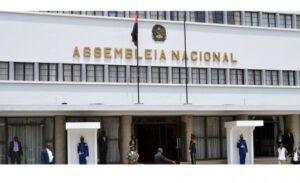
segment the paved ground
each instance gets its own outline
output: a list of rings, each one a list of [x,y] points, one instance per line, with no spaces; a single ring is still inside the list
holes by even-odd
[[[255,164],[278,164],[277,157],[268,157],[264,158],[255,158],[254,163]],[[202,161],[197,161],[197,164],[209,165],[212,164],[227,164],[227,160],[204,160]],[[190,162],[181,162],[181,164],[190,164]]]

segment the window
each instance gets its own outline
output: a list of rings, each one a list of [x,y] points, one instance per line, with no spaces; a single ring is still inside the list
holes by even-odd
[[[125,17],[125,11],[108,11],[108,16],[115,17]]]
[[[185,12],[183,11],[171,11],[170,14],[170,18],[171,20],[180,21],[184,21],[184,16]]]
[[[86,74],[87,82],[104,82],[104,66],[102,65],[86,65]]]
[[[116,82],[125,83],[126,81],[126,67],[124,66],[109,66],[109,82]]]
[[[261,70],[248,70],[248,84],[251,85],[262,85],[262,77]]]
[[[239,11],[228,11],[227,14],[227,22],[228,24],[237,25],[241,25],[241,12]]]
[[[98,16],[104,16],[104,12],[102,11],[95,11],[95,15]]]
[[[195,22],[205,22],[205,12],[203,11],[193,11],[195,12],[190,12],[190,21]]]
[[[294,86],[295,84],[295,71],[283,71],[283,85]]]
[[[152,83],[168,83],[168,68],[166,67],[152,67],[151,71],[152,75]]]
[[[226,74],[225,69],[211,69],[211,83],[214,84],[226,84]]]
[[[15,80],[20,80],[33,81],[34,79],[34,64],[32,63],[15,63]]]
[[[207,69],[205,68],[192,68],[192,83],[195,84],[207,84]]]
[[[86,15],[93,15],[94,16],[95,15],[95,11],[86,11]]]
[[[279,75],[278,73],[280,72],[273,70],[267,70],[266,73],[266,85],[279,85]]]
[[[272,13],[263,13],[262,16],[262,26],[267,27],[276,27],[276,14]]]
[[[138,11],[138,17],[144,19],[146,19],[146,13],[147,15],[146,11]],[[133,18],[134,16],[135,18],[136,12],[137,11],[130,11],[129,13],[129,17]]]
[[[297,29],[300,29],[300,15],[298,15],[296,16],[297,24]]]
[[[224,22],[223,17],[223,11],[210,11],[212,12],[208,12],[208,14],[209,22],[212,23],[222,24],[224,23],[223,20]]]
[[[139,66],[139,73],[140,79],[140,83],[147,83],[148,79],[147,81],[147,67],[145,66]],[[131,83],[137,83],[137,66],[131,66],[130,68],[131,76],[130,74],[131,78]]]
[[[292,15],[280,14],[279,17],[279,27],[284,28],[292,28]]]
[[[81,11],[71,11],[71,15],[72,14],[80,15],[81,13]]]
[[[186,68],[182,67],[180,68],[172,68],[172,83],[179,84],[185,84],[186,82]]]
[[[231,69],[230,72],[230,84],[237,85],[243,85],[244,83],[244,74],[242,69]]]
[[[75,64],[64,64],[63,67],[63,71],[64,81],[71,81],[76,82],[81,81],[81,65]]]
[[[7,62],[0,62],[0,80],[8,80],[9,78],[9,63]]]
[[[249,26],[258,26],[259,24],[259,17],[258,12],[245,12],[245,24]]]
[[[162,20],[166,20],[166,12],[164,11],[150,11],[150,19]]]
[[[58,65],[56,64],[50,64],[44,63],[40,63],[39,66],[39,80],[42,81],[58,81]]]

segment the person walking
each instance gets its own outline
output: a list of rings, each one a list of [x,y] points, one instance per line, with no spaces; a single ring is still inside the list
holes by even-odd
[[[191,162],[192,164],[196,164],[195,153],[196,155],[196,136],[193,134],[191,134],[191,138],[189,148],[189,150],[191,158]]]
[[[278,149],[278,163],[281,164],[286,164],[287,162],[287,155],[288,153],[286,149],[283,145],[283,143],[280,143],[280,145]]]
[[[55,160],[54,162],[54,158],[53,147],[51,143],[47,143],[47,144],[46,148],[42,150],[41,155],[41,163],[44,164],[54,164]]]

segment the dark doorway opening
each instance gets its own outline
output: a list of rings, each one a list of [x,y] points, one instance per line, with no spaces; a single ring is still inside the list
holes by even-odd
[[[275,129],[277,129],[276,123],[274,122],[264,122],[264,126],[262,127],[256,127],[254,131],[254,153],[255,157],[271,157],[275,156],[275,151],[276,147],[275,140]]]
[[[150,164],[154,163],[153,159],[158,147],[162,147],[164,151],[164,154],[167,158],[178,161],[179,159],[178,139],[179,137],[179,122],[168,122],[164,119],[160,118],[160,121],[158,118],[154,119],[149,117],[146,121],[143,120],[135,123],[134,127],[135,135],[138,141],[138,152],[140,156],[139,161],[141,163]]]

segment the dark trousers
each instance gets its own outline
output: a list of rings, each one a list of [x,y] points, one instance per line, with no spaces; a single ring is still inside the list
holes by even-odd
[[[86,157],[85,155],[79,155],[79,164],[87,164]]]
[[[190,152],[191,160],[192,164],[196,164],[195,152]]]
[[[240,153],[240,164],[245,164],[246,154],[247,153]]]
[[[21,156],[19,152],[12,152],[11,159],[11,164],[16,164],[14,163],[21,164]]]
[[[100,154],[100,164],[106,164],[107,162],[106,161],[107,155],[107,151],[101,151]]]

